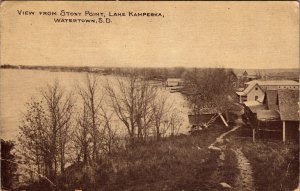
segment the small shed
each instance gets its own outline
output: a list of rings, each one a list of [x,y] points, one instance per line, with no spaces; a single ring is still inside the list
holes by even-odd
[[[190,124],[192,128],[198,127],[204,124],[210,124],[212,119],[213,119],[214,122],[218,124],[223,124],[224,122],[222,119],[222,118],[219,113],[218,113],[216,109],[212,108],[202,108],[199,114],[195,114],[191,113],[188,115],[189,123]]]
[[[277,110],[258,110],[257,113],[257,128],[256,128],[258,132],[265,131],[269,132],[276,131],[280,131],[280,116]],[[255,143],[255,128],[253,128],[253,140]]]

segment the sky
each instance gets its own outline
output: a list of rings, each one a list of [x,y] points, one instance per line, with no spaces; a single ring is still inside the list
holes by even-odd
[[[225,2],[221,1],[209,2],[97,2],[61,2],[57,1],[53,2],[15,1],[13,2],[2,2],[1,7],[1,64],[28,65],[61,65],[68,66],[141,67],[211,67],[220,66],[234,68],[299,68],[299,6],[297,2],[264,2],[260,1],[252,2]],[[112,23],[101,24],[73,23],[55,23],[54,18],[75,18],[98,19],[99,17],[72,16],[64,17],[59,15],[61,10],[84,13],[85,11],[96,12],[104,12],[107,18],[111,19]],[[163,17],[129,17],[127,12],[148,12],[161,13]],[[38,11],[47,11],[58,12],[57,16],[39,16]],[[120,17],[108,17],[109,12],[123,12],[128,16]],[[36,15],[19,15],[18,10],[34,11]]]

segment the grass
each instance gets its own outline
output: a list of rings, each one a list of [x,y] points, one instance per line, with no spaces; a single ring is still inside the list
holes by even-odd
[[[225,157],[224,164],[220,167],[221,177],[223,177],[222,183],[223,182],[225,182],[230,185],[233,186],[235,185],[235,180],[237,175],[239,175],[239,170],[237,167],[237,159],[234,152],[232,150],[228,149],[224,150]]]
[[[97,191],[103,190],[152,191],[172,191],[183,190],[187,191],[210,190],[225,190],[220,186],[220,182],[228,181],[232,183],[237,173],[233,171],[235,162],[232,153],[226,151],[225,163],[220,167],[219,152],[208,149],[209,145],[214,142],[217,137],[228,130],[228,128],[213,126],[211,128],[203,130],[195,135],[181,135],[173,137],[164,138],[158,142],[154,141],[138,145],[133,148],[122,149],[110,156],[98,162],[95,171],[87,168],[72,166],[61,179],[61,184],[58,185],[58,190],[72,190],[79,189]],[[45,182],[37,183],[31,185],[30,190],[40,190],[39,188],[44,185],[45,189]],[[225,169],[227,173],[219,173]]]
[[[129,150],[126,150],[115,157],[114,163],[115,167],[115,173],[111,179],[109,185],[104,185],[104,190],[221,190],[218,180],[214,178],[214,174],[217,170],[218,153],[210,150],[207,147],[223,132],[227,129],[215,127],[207,130],[204,130],[197,135],[191,136],[186,136],[184,135],[175,137],[167,138],[159,142],[151,142]]]
[[[86,177],[87,181],[82,176],[83,170],[74,169],[66,179],[67,182],[62,190],[72,190],[80,188],[83,190],[112,190],[116,191],[120,190],[135,191],[143,190],[148,191],[172,191],[183,190],[188,191],[201,190],[225,190],[219,185],[222,181],[234,187],[236,178],[239,174],[235,153],[231,149],[240,148],[252,166],[253,171],[254,185],[257,190],[292,190],[297,187],[299,179],[299,144],[296,142],[289,142],[284,144],[279,140],[259,140],[252,144],[251,129],[249,133],[243,128],[239,129],[225,138],[224,160],[219,159],[220,152],[208,149],[209,145],[214,142],[219,135],[230,129],[216,126],[211,128],[200,131],[197,135],[182,135],[173,137],[165,138],[158,142],[154,141],[139,145],[133,148],[122,149],[113,155],[100,161],[96,170],[91,176]],[[88,168],[84,172],[89,173]],[[78,176],[76,180],[75,173]]]
[[[281,140],[275,140],[269,139],[259,140],[255,143],[253,143],[251,137],[245,138],[239,138],[241,133],[245,135],[244,129],[240,129],[230,137],[231,141],[230,146],[242,148],[242,151],[250,162],[253,169],[253,173],[254,183],[257,190],[270,190],[274,191],[279,190],[292,190],[296,188],[298,184],[299,180],[299,144],[295,141],[289,141],[286,143],[281,142]]]

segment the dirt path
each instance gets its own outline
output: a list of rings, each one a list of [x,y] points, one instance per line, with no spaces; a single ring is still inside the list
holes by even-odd
[[[251,191],[255,190],[254,187],[253,183],[252,168],[248,160],[244,155],[242,151],[239,149],[234,150],[232,149],[234,152],[237,158],[238,163],[238,167],[240,171],[240,176],[237,176],[235,184],[235,188],[236,190]]]
[[[239,190],[248,191],[254,191],[253,181],[252,170],[251,166],[248,160],[244,155],[240,149],[233,150],[232,148],[232,150],[235,154],[238,162],[237,166],[240,172],[240,175],[236,177],[235,185],[227,185],[230,186],[226,188],[230,187],[234,190],[241,191]],[[230,130],[220,135],[208,148],[213,150],[220,151],[219,159],[222,161],[225,159],[225,155],[223,151],[221,151],[225,148],[224,141],[224,137],[229,134],[235,131],[239,128],[241,127],[241,119],[236,120],[236,126]],[[226,185],[227,183],[222,182],[221,184]],[[223,164],[220,161],[218,165]]]

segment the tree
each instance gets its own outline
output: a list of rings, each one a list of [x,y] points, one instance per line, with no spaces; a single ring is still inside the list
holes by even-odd
[[[104,125],[104,135],[103,150],[109,155],[118,148],[118,140],[119,138],[116,130],[112,125],[113,117],[113,113],[109,113],[107,108],[104,108],[102,105],[100,114]]]
[[[81,156],[82,157],[82,161],[84,166],[88,164],[88,162],[91,158],[90,157],[90,142],[91,144],[90,134],[88,114],[86,107],[87,106],[83,106],[82,113],[79,114],[77,118],[77,125],[74,132],[74,140],[73,138],[74,146],[77,158],[77,163],[79,164],[81,160]]]
[[[170,110],[174,109],[172,103],[168,103],[168,95],[163,93],[160,93],[152,102],[153,119],[154,131],[156,135],[156,140],[159,141],[161,137],[162,133],[163,135],[165,131],[168,127],[169,123],[168,114],[170,111]],[[163,124],[165,128],[167,126],[167,128],[166,129],[162,129],[162,128]],[[168,123],[168,126],[167,124],[166,123]]]
[[[14,153],[11,152],[15,149],[14,148],[15,144],[11,141],[4,141],[2,138],[1,140],[1,188],[10,189],[12,189],[14,180],[14,178],[16,178],[17,165],[15,161],[16,158]]]
[[[63,173],[66,165],[67,151],[69,147],[70,138],[72,131],[71,127],[72,125],[72,116],[74,105],[72,94],[66,94],[65,90],[61,87],[56,80],[52,85],[48,85],[40,91],[40,98],[32,98],[30,102],[26,104],[27,110],[24,115],[20,128],[20,133],[19,140],[21,148],[20,151],[26,163],[30,166],[36,168],[38,173],[41,173],[51,180],[51,181],[56,180],[58,173]]]
[[[114,111],[117,116],[124,125],[126,127],[131,143],[135,143],[135,140],[141,141],[145,141],[148,135],[150,127],[152,127],[154,114],[153,109],[151,104],[157,95],[157,88],[150,86],[149,81],[147,81],[143,78],[141,78],[134,72],[136,71],[132,71],[129,75],[125,77],[120,77],[113,81],[107,82],[106,87],[106,91],[111,101],[111,107]]]
[[[79,94],[82,100],[83,104],[83,113],[79,122],[79,127],[81,128],[82,136],[82,147],[84,154],[84,160],[88,159],[87,158],[88,148],[87,138],[90,137],[91,141],[91,159],[94,163],[100,156],[101,146],[103,139],[103,130],[101,127],[100,111],[101,107],[101,101],[103,96],[100,90],[99,81],[95,75],[91,75],[87,74],[85,83],[83,87],[79,87]]]
[[[184,83],[185,85],[184,90],[186,97],[191,105],[193,114],[195,117],[196,122],[199,126],[202,123],[197,116],[208,111],[215,113],[215,114],[206,126],[215,120],[217,116],[221,116],[221,114],[228,111],[228,109],[232,103],[231,99],[234,95],[234,90],[233,85],[230,78],[230,71],[228,71],[223,68],[209,68],[207,69],[195,69],[186,73],[184,77]]]

